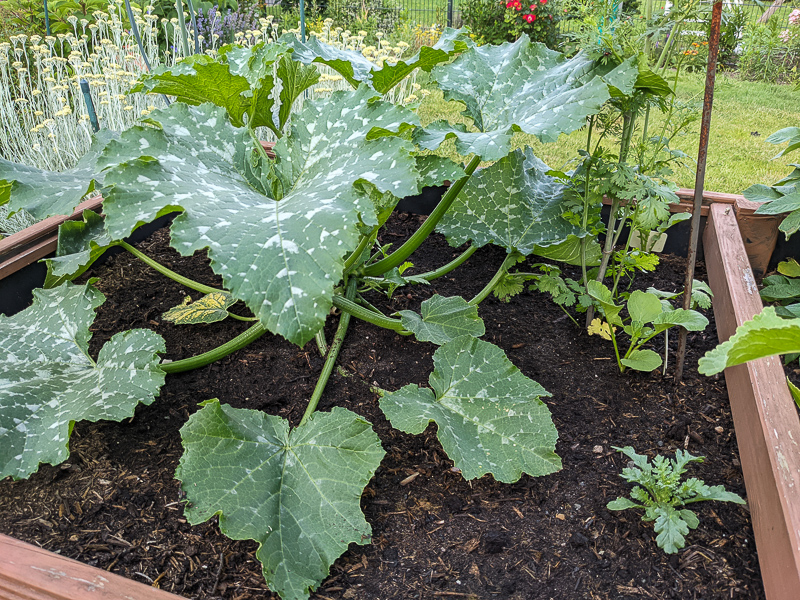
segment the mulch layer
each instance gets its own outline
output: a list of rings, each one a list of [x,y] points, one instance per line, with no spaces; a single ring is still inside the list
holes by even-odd
[[[371,420],[387,454],[362,498],[362,508],[375,534],[371,544],[350,546],[312,598],[324,600],[455,599],[719,599],[764,597],[748,510],[745,506],[713,502],[695,504],[701,526],[689,534],[687,547],[674,556],[665,555],[656,545],[652,525],[640,521],[641,511],[610,512],[605,505],[632,488],[619,475],[628,460],[611,447],[631,445],[640,453],[673,455],[678,447],[707,458],[688,473],[746,497],[724,379],[697,375],[697,359],[718,343],[713,324],[704,332],[691,334],[684,382],[674,385],[671,373],[618,372],[610,342],[583,334],[545,295],[525,292],[505,304],[490,296],[479,308],[487,330],[485,338],[503,348],[512,362],[554,395],[546,399],[560,436],[557,447],[564,469],[554,475],[501,485],[490,476],[467,482],[455,471],[436,438],[435,424],[416,437],[392,429],[380,411],[372,384],[392,391],[408,383],[427,384],[435,346],[354,320],[319,410],[341,405]],[[190,598],[270,599],[252,541],[233,541],[221,535],[214,520],[192,528],[183,517],[182,490],[174,475],[182,450],[178,430],[204,399],[215,398],[239,408],[258,409],[299,422],[323,362],[313,343],[301,349],[269,333],[250,346],[206,368],[169,377],[156,401],[121,423],[77,423],[72,436],[69,461],[59,466],[45,465],[27,481],[0,481],[0,531],[63,555]],[[107,300],[98,310],[91,347],[93,354],[116,332],[143,326],[165,337],[170,360],[184,358],[211,349],[244,330],[249,324],[230,320],[206,326],[175,326],[162,320],[162,313],[181,302],[186,291],[124,252],[94,270]],[[473,296],[491,278],[504,256],[502,249],[484,248],[458,270],[428,285],[398,290],[392,299],[372,297],[386,312],[414,308],[434,294]],[[168,232],[161,229],[138,247],[167,266],[201,282],[219,285],[204,254],[184,258],[168,247]],[[674,290],[683,284],[683,259],[666,256],[655,273],[637,275],[635,286]],[[412,258],[416,269],[429,270],[450,261],[457,253],[439,236],[432,236]],[[423,217],[401,213],[393,218],[381,241],[396,245],[417,228]],[[326,328],[329,341],[337,320],[331,317]],[[661,335],[652,348],[663,350]]]

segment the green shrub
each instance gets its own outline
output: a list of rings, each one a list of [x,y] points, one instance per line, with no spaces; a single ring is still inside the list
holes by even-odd
[[[751,23],[746,26],[742,40],[742,52],[739,62],[739,72],[745,78],[754,80],[777,83],[791,81],[797,78],[797,54],[791,51],[786,42],[781,37],[780,23],[773,19],[765,23]]]
[[[551,48],[555,48],[558,42],[558,15],[553,9],[553,2],[546,0],[528,0],[524,3],[520,0],[466,0],[462,5],[462,15],[463,23],[471,28],[474,39],[480,44],[498,44],[508,41],[515,41],[525,32],[532,41],[543,43]]]

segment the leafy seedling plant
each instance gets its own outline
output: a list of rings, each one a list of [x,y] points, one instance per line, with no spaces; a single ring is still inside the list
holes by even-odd
[[[663,300],[655,293],[636,290],[630,294],[624,307],[615,303],[611,292],[604,284],[591,280],[588,284],[588,294],[599,306],[604,319],[597,318],[593,320],[589,328],[589,333],[598,335],[612,342],[620,372],[624,372],[626,368],[642,371],[652,371],[663,365],[659,353],[642,347],[657,335],[679,325],[690,331],[702,331],[708,324],[708,319],[695,310],[674,309],[667,300]],[[627,350],[622,356],[617,341],[616,327],[621,328],[631,339]],[[623,308],[627,309],[627,319],[623,313]]]
[[[703,462],[703,457],[696,457],[685,451],[678,449],[674,460],[657,455],[651,463],[648,457],[636,453],[631,446],[613,448],[631,459],[634,465],[624,468],[621,475],[626,481],[638,484],[630,492],[631,499],[620,497],[608,503],[606,508],[617,511],[633,508],[644,509],[643,522],[654,522],[657,545],[668,554],[673,554],[685,546],[685,536],[700,524],[696,513],[684,507],[690,503],[712,500],[745,504],[744,500],[737,494],[725,491],[723,485],[709,486],[697,478],[681,479],[687,470],[687,464],[694,462]]]
[[[57,464],[67,459],[70,434],[76,421],[129,418],[137,405],[153,403],[166,376],[204,366],[242,348],[269,331],[301,346],[314,339],[326,360],[305,412],[296,427],[281,417],[205,399],[181,430],[184,451],[176,474],[186,494],[186,517],[194,525],[218,515],[220,530],[233,539],[254,539],[268,586],[284,599],[307,599],[349,544],[369,542],[372,531],[360,509],[360,496],[385,454],[368,421],[345,408],[316,411],[352,317],[437,345],[429,387],[409,385],[383,395],[379,405],[394,428],[419,434],[434,420],[443,448],[467,480],[490,474],[500,482],[515,482],[525,473],[538,477],[562,468],[554,447],[558,436],[543,397],[549,393],[514,367],[501,349],[480,338],[485,330],[477,308],[522,257],[533,255],[575,261],[587,230],[563,218],[565,187],[529,149],[511,151],[511,134],[524,131],[547,143],[579,128],[615,94],[631,94],[642,69],[636,60],[602,63],[581,54],[569,59],[523,37],[511,45],[475,47],[463,32],[448,29],[434,47],[424,47],[409,60],[375,65],[356,53],[289,36],[278,43],[224,47],[216,57],[196,55],[170,68],[157,68],[140,82],[140,91],[170,95],[177,101],[116,137],[100,131],[89,153],[72,169],[58,174],[0,160],[0,200],[13,213],[23,208],[38,219],[71,212],[88,192],[103,192],[104,218],[90,212],[60,228],[57,256],[49,260],[46,289],[36,290],[32,307],[0,322],[0,477],[27,478],[43,463]],[[120,246],[162,274],[203,295],[167,313],[174,323],[196,323],[228,318],[232,301],[244,302],[256,321],[244,333],[200,355],[171,362],[161,360],[166,343],[152,330],[118,332],[94,357],[87,350],[94,311],[105,299],[91,284],[71,284],[110,246]],[[365,291],[431,281],[456,269],[481,246],[496,244],[508,251],[494,276],[474,298],[432,296],[416,311],[384,315],[364,298]],[[171,245],[184,256],[205,250],[225,289],[204,286],[164,267],[123,240],[142,225],[174,211],[180,213],[171,223]],[[427,71],[446,99],[461,102],[472,127],[439,121],[422,128],[415,113],[385,100],[385,94],[417,68]],[[376,248],[377,234],[401,198],[447,180],[454,182],[430,217],[398,248]],[[410,277],[406,268],[409,257],[436,228],[455,246],[470,243],[460,256],[435,270]],[[319,79],[318,63],[339,72],[354,88],[293,109],[305,90]],[[429,154],[451,138],[466,165]],[[342,313],[330,345],[322,328],[335,307]],[[268,130],[277,140],[271,156],[260,143]],[[495,164],[475,172],[482,159]]]

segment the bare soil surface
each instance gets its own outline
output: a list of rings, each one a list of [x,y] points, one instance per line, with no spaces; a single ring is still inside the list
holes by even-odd
[[[499,345],[522,371],[553,393],[546,399],[560,436],[557,448],[564,470],[543,478],[525,477],[510,486],[487,477],[467,483],[441,449],[434,424],[418,437],[393,430],[382,415],[371,384],[393,391],[408,383],[427,384],[435,346],[354,320],[319,410],[341,405],[371,420],[387,454],[363,496],[362,507],[375,535],[371,544],[349,547],[312,598],[325,600],[454,599],[719,599],[764,597],[747,506],[708,502],[695,505],[701,526],[688,537],[689,545],[675,556],[665,555],[656,545],[652,524],[642,523],[638,511],[610,512],[605,505],[631,488],[619,475],[628,460],[611,447],[631,445],[640,453],[673,455],[678,447],[707,458],[689,473],[746,497],[724,380],[697,375],[697,359],[717,343],[713,324],[704,332],[690,335],[685,380],[677,386],[660,372],[619,374],[610,342],[583,334],[546,296],[525,292],[505,304],[491,297],[479,306],[489,341]],[[0,481],[0,531],[78,560],[190,598],[270,599],[252,541],[233,541],[221,535],[214,521],[193,528],[183,519],[182,490],[173,475],[182,451],[179,430],[203,399],[217,398],[236,407],[258,409],[299,422],[323,363],[313,343],[301,349],[269,333],[250,346],[214,364],[192,372],[168,376],[159,398],[122,423],[77,423],[72,439],[70,460],[56,467],[45,465],[27,481]],[[154,330],[166,338],[168,359],[182,359],[210,349],[244,331],[248,324],[230,320],[206,326],[181,327],[162,321],[161,314],[183,300],[186,290],[123,253],[93,272],[107,298],[94,323],[93,354],[116,332],[140,326]],[[491,277],[503,259],[503,250],[488,248],[478,251],[463,268],[426,286],[398,290],[392,300],[375,296],[371,299],[388,312],[418,306],[432,294],[473,296]],[[171,268],[204,283],[219,284],[203,254],[184,258],[168,247],[168,231],[160,230],[138,248]],[[683,259],[664,257],[656,273],[638,275],[634,287],[674,290],[683,284]],[[438,267],[457,255],[441,237],[434,235],[411,259],[420,271]],[[382,242],[398,244],[417,228],[422,217],[401,213],[393,218]],[[331,317],[327,327],[329,340],[337,320]],[[661,336],[652,348],[664,350]]]

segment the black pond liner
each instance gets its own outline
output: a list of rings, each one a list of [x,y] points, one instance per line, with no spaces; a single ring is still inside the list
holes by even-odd
[[[43,259],[23,268],[0,280],[0,313],[10,316],[27,308],[32,302],[34,289],[43,287],[47,272],[46,264]],[[148,224],[142,226],[124,241],[134,244],[146,238],[159,229],[169,224],[178,213],[165,215]],[[125,250],[119,247],[111,247],[93,264],[101,264],[113,256]],[[44,258],[54,257],[53,253]]]

